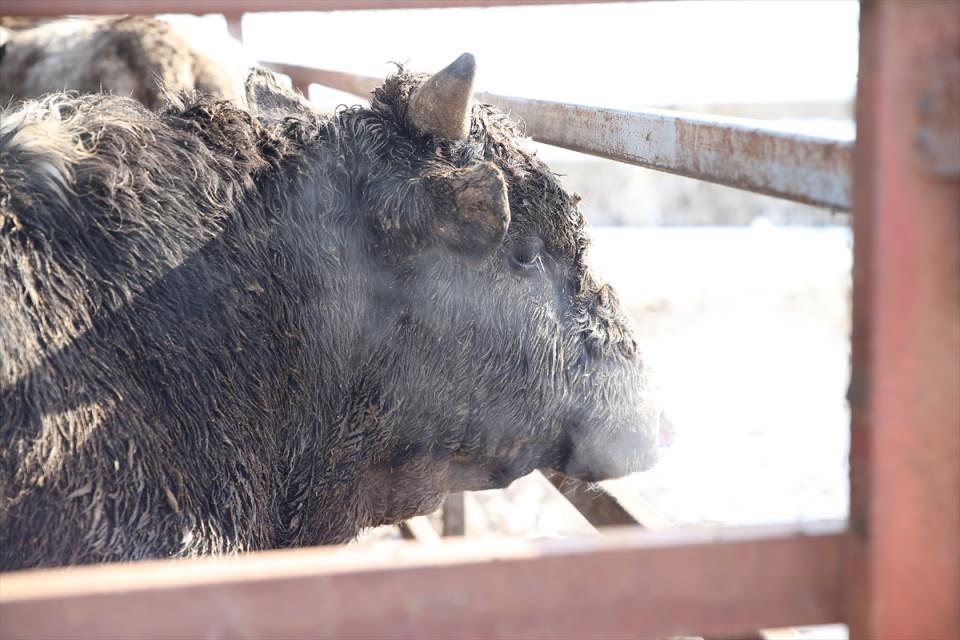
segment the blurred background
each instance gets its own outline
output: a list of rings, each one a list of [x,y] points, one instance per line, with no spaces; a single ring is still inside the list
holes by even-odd
[[[778,523],[846,517],[847,508],[848,412],[845,399],[849,368],[851,235],[846,215],[540,145],[539,152],[570,190],[579,192],[593,229],[593,260],[600,274],[614,284],[631,317],[678,432],[676,442],[656,469],[615,482],[641,494],[677,525]],[[437,71],[465,50],[478,57],[477,89],[494,93],[624,109],[663,107],[765,120],[777,128],[853,139],[852,104],[856,82],[858,5],[854,1],[804,2],[683,2],[465,9],[248,14],[243,19],[243,50],[229,41],[223,17],[166,16],[199,44],[243,67],[255,60],[285,62],[383,77],[398,63],[422,71]],[[505,490],[469,494],[466,502],[468,535],[562,536],[594,529],[539,476],[527,476]],[[363,103],[360,98],[313,85],[310,98],[326,107]],[[395,527],[369,532],[360,542],[397,535]]]

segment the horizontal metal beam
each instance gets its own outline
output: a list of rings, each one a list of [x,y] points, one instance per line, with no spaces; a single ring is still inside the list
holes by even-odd
[[[808,204],[846,211],[851,209],[852,142],[811,136],[778,130],[761,121],[652,109],[633,112],[480,93],[477,99],[494,105],[524,121],[528,135],[540,142],[627,163]]]
[[[565,540],[455,540],[432,545],[400,542],[371,548],[309,549],[258,553],[237,557],[188,561],[161,561],[15,573],[0,575],[0,618],[4,637],[21,639],[63,637],[82,638],[314,637],[359,638],[627,638],[698,634],[718,636],[742,633],[761,627],[833,623],[841,620],[840,553],[842,522],[806,526],[646,532],[631,528],[596,537]]]
[[[2,10],[5,16],[38,16],[138,14],[182,13],[199,15],[206,14],[231,14],[254,12],[322,11],[404,9],[423,9],[469,7],[491,7],[531,5],[591,4],[620,2],[624,0],[137,0],[133,3],[129,0],[4,0]]]
[[[762,121],[653,109],[631,112],[477,92],[476,99],[496,106],[522,120],[527,134],[537,141],[618,161],[803,203],[844,211],[851,209],[853,141],[811,136],[779,130]],[[264,63],[291,76],[297,86],[305,86],[312,82],[365,97],[383,81],[372,77],[292,65]]]

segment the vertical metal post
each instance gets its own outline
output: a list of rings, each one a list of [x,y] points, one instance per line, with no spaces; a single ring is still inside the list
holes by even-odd
[[[465,503],[464,494],[462,493],[451,494],[447,496],[443,505],[441,514],[442,518],[442,536],[461,536],[465,535]]]
[[[850,472],[851,496],[847,575],[847,616],[851,638],[960,638],[960,174],[951,171],[954,136],[960,136],[955,115],[960,109],[955,73],[960,66],[960,2],[862,1],[854,185],[854,295],[850,402],[852,411]]]

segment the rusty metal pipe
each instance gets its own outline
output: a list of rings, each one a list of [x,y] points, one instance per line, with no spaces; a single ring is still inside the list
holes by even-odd
[[[45,17],[68,15],[94,15],[182,13],[199,15],[206,14],[234,14],[248,12],[329,11],[352,10],[421,9],[471,7],[490,7],[532,5],[588,4],[619,2],[624,0],[137,0],[133,3],[129,0],[4,0],[2,9],[3,15]]]
[[[236,557],[190,561],[159,561],[13,573],[0,576],[0,631],[8,638],[108,638],[289,637],[384,638],[629,638],[700,634],[729,637],[762,626],[833,623],[840,620],[840,545],[843,522],[792,526],[651,532],[631,528],[585,539],[536,541],[514,540],[457,541],[432,544],[398,543],[371,548],[307,549],[259,553]]]

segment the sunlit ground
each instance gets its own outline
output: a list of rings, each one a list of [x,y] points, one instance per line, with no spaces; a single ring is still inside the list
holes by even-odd
[[[848,379],[851,236],[848,227],[775,227],[762,220],[748,227],[595,228],[593,257],[598,272],[614,284],[630,314],[668,410],[678,430],[678,438],[655,469],[614,482],[639,493],[676,525],[742,525],[808,521],[846,517],[847,508],[848,413],[845,397]],[[591,532],[592,528],[543,478],[531,475],[503,490],[467,494],[468,535],[560,536]]]

